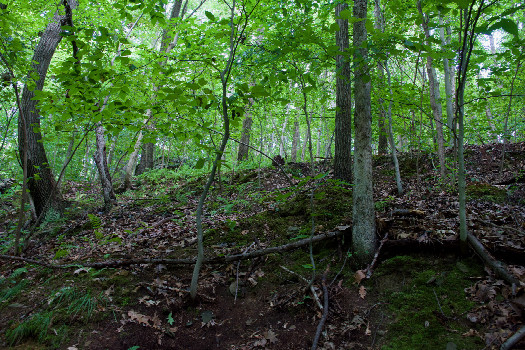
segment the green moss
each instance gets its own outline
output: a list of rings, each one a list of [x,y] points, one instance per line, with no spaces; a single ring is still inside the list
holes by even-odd
[[[507,197],[506,190],[488,184],[480,183],[472,184],[466,187],[466,191],[467,199],[475,199],[488,201],[492,202],[501,203],[505,201]]]
[[[431,260],[425,257],[415,257],[399,256],[386,261],[376,270],[375,283],[372,288],[379,290],[380,296],[388,306],[384,309],[392,320],[388,328],[384,345],[381,349],[421,349],[423,343],[426,349],[445,349],[447,342],[453,342],[458,348],[473,349],[483,345],[477,337],[462,337],[461,334],[467,332],[469,328],[464,321],[464,314],[474,307],[474,303],[467,299],[464,289],[473,283],[469,278],[483,273],[482,268],[471,260],[453,261],[442,258]]]

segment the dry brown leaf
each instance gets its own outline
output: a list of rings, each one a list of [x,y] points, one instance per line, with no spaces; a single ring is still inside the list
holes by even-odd
[[[360,286],[359,290],[359,294],[362,299],[364,299],[366,295],[367,294],[366,289],[364,286]]]
[[[358,284],[360,283],[362,279],[366,278],[366,274],[365,274],[364,270],[359,270],[355,272],[354,277],[356,284]]]
[[[271,330],[267,330],[269,331],[265,332],[265,338],[271,342],[269,343],[273,343],[272,344],[277,342],[278,340],[275,332]]]

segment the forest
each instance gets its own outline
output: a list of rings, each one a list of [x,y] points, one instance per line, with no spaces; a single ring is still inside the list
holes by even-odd
[[[525,349],[525,42],[525,3],[520,1],[476,0],[99,0],[0,0],[0,349],[320,349]]]

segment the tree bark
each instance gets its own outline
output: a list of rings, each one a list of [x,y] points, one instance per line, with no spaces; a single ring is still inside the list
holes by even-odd
[[[443,63],[445,79],[446,108],[447,118],[447,126],[449,130],[449,145],[453,139],[453,132],[452,134],[454,120],[453,101],[452,83],[448,58],[443,58]],[[443,17],[442,17],[440,12],[439,18],[440,30],[440,37],[443,51],[446,51],[446,46],[450,44],[450,37],[445,38]]]
[[[351,182],[352,178],[352,162],[351,158],[352,142],[351,76],[350,61],[348,54],[349,44],[349,27],[347,19],[339,19],[341,12],[348,9],[348,4],[344,3],[338,3],[335,8],[335,16],[339,29],[336,33],[336,44],[339,48],[340,53],[336,57],[336,104],[335,127],[335,144],[334,167],[334,176],[339,179]]]
[[[294,123],[294,133],[292,143],[291,158],[291,162],[296,162],[297,160],[297,155],[298,145],[300,142],[300,137],[299,122],[296,120]]]
[[[237,160],[240,161],[247,160],[249,154],[250,134],[253,121],[251,117],[247,116],[243,121],[243,125],[241,138],[241,142],[239,146]]]
[[[354,173],[353,206],[353,246],[357,259],[364,263],[369,262],[373,257],[376,245],[375,218],[373,195],[372,172],[371,123],[371,86],[368,74],[367,58],[368,54],[367,49],[362,47],[367,38],[367,32],[365,24],[367,16],[367,0],[354,0],[353,17],[363,20],[353,23],[353,44],[356,49],[354,56],[354,61],[356,65],[355,74],[355,86],[354,90],[355,102],[354,122],[355,134]]]
[[[111,178],[107,164],[106,149],[106,145],[104,137],[104,128],[101,122],[99,122],[96,127],[96,150],[93,157],[98,170],[99,175],[102,188],[102,192],[104,201],[104,210],[109,211],[116,202],[116,198],[113,187]]]
[[[122,189],[125,190],[129,188],[131,184],[131,179],[135,171],[135,168],[137,163],[138,155],[141,150],[141,146],[143,135],[142,129],[138,135],[135,144],[134,149],[130,156],[126,165],[123,170],[123,180]]]
[[[66,24],[72,19],[68,17],[78,4],[76,0],[63,1],[67,11],[62,15],[60,10],[55,13],[51,22],[44,31],[32,57],[32,68],[28,75],[29,81],[25,85],[22,95],[21,108],[18,124],[19,153],[22,160],[24,151],[27,146],[27,164],[28,186],[29,192],[34,204],[36,214],[39,218],[50,210],[60,213],[63,208],[63,200],[59,191],[46,155],[40,129],[40,115],[37,107],[38,101],[34,99],[36,91],[42,91],[49,66],[55,51],[63,37],[61,26]],[[37,79],[33,80],[32,75],[36,74]],[[22,136],[26,134],[26,139]]]

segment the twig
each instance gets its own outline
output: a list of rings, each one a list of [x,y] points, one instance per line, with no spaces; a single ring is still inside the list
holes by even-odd
[[[377,249],[373,259],[369,266],[367,267],[366,271],[366,278],[368,279],[372,276],[373,270],[376,264],[381,250],[384,244],[388,239],[388,232],[387,232],[381,241],[380,244],[379,248]]]
[[[523,338],[525,337],[525,326],[522,326],[516,333],[509,338],[501,345],[500,350],[509,350]]]
[[[284,270],[298,277],[302,280],[308,285],[309,285],[309,289],[310,289],[317,304],[320,310],[323,310],[323,307],[318,297],[312,284],[305,278],[299,274],[281,265],[280,267]]]
[[[319,322],[313,342],[311,350],[315,350],[317,349],[317,345],[326,321],[327,319],[329,308],[329,300],[328,289],[326,285],[326,276],[329,270],[329,265],[328,265],[322,277],[322,283],[324,302],[323,314],[320,321]]]
[[[442,315],[446,317],[442,309],[437,295],[433,287],[433,292],[435,296],[438,306]]]
[[[352,247],[349,247],[347,251],[342,265],[340,269],[329,285],[330,286],[332,286],[334,284],[338,277],[342,272],[344,268],[346,263],[349,256],[350,251]]]

